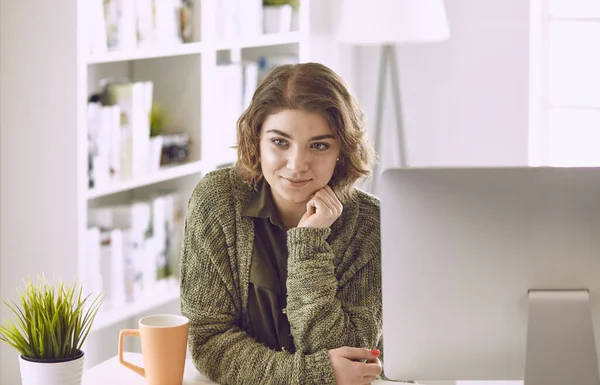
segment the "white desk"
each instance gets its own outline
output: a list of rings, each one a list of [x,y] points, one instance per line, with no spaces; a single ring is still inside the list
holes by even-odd
[[[117,356],[87,370],[84,374],[83,379],[83,385],[146,385],[145,381],[142,377],[120,364]],[[187,360],[185,368],[183,385],[207,385],[211,384],[215,385],[216,383],[203,376],[196,370],[191,361]],[[143,367],[141,354],[135,353],[125,353],[125,360]],[[372,385],[399,384],[398,382],[377,381]]]
[[[128,369],[119,363],[118,356],[115,356],[110,359],[89,369],[84,372],[82,385],[146,385],[145,379],[139,375]],[[191,361],[187,361],[184,373],[184,385],[200,385],[217,384],[198,372],[193,365]],[[125,360],[139,366],[143,367],[142,356],[138,353],[124,353]]]
[[[146,385],[145,380],[140,376],[120,364],[117,356],[87,370],[84,374],[83,379],[83,385]],[[183,385],[218,385],[199,373],[195,368],[190,360],[187,360],[185,368]],[[522,381],[476,382],[461,382],[456,382],[456,385],[523,385]],[[125,353],[125,359],[139,366],[143,366],[141,354],[135,353]],[[400,385],[403,383],[387,381],[374,381],[373,385]],[[426,384],[437,385],[445,385],[449,382],[429,382]]]

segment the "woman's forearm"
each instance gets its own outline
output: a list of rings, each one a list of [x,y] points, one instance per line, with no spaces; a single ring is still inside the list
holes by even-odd
[[[380,279],[379,262],[376,256],[358,271],[354,271],[354,276],[341,288],[334,272],[334,255],[326,239],[329,233],[329,229],[293,229],[288,232],[288,249],[290,254],[288,260],[287,297],[287,314],[297,349],[307,354],[324,348],[328,349],[343,346],[348,346],[372,348],[376,346],[380,337],[381,325],[380,290]]]

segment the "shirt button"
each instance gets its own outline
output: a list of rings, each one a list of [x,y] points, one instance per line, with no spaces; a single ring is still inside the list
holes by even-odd
[[[287,313],[287,309],[286,308],[282,308],[281,312],[282,310],[282,314],[286,314]]]

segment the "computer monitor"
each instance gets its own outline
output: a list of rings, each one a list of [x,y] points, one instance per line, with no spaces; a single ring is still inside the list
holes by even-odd
[[[598,385],[598,361],[596,351],[600,338],[600,168],[415,168],[386,170],[381,174],[382,262],[384,372],[390,379],[426,381],[449,380],[524,380],[526,385],[578,384]]]

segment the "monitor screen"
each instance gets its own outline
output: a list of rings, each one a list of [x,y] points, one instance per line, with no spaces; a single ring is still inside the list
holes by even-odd
[[[390,169],[383,172],[379,183],[381,187],[384,372],[392,380],[524,380],[527,370],[552,372],[552,367],[567,374],[586,371],[594,378],[589,383],[597,384],[598,368],[595,347],[599,342],[600,310],[600,168],[546,168],[515,167],[511,168],[426,168]],[[529,317],[534,308],[536,317]]]

